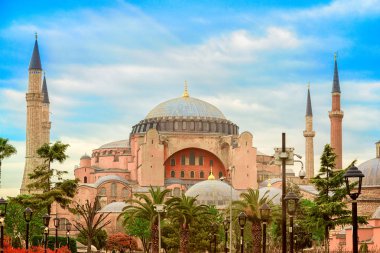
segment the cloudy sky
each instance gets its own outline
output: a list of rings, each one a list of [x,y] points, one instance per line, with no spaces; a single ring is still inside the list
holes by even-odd
[[[201,1],[170,0],[166,1],[81,0],[55,1],[0,1],[0,116],[0,136],[7,138],[17,147],[18,154],[3,162],[2,187],[6,194],[20,187],[24,165],[26,108],[25,95],[28,79],[28,67],[34,43],[34,33],[37,32],[43,68],[46,74],[51,104],[52,141],[59,140],[70,144],[69,159],[62,165],[54,165],[72,172],[81,155],[105,143],[127,138],[132,126],[145,117],[152,108],[161,102],[182,95],[184,80],[188,81],[190,95],[214,104],[232,121],[239,125],[241,132],[247,130],[253,133],[255,146],[262,152],[272,155],[274,147],[280,146],[282,132],[287,132],[287,145],[295,147],[297,153],[304,155],[304,121],[306,105],[307,83],[310,82],[314,117],[316,170],[324,144],[329,143],[329,123],[328,112],[330,108],[334,52],[338,52],[338,60],[342,94],[342,107],[344,111],[344,165],[356,158],[360,163],[375,156],[375,142],[380,139],[380,75],[379,67],[380,51],[380,0],[295,1],[288,0],[226,1],[217,0]]]

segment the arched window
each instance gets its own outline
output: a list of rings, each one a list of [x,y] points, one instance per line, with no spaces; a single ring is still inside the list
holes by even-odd
[[[189,165],[195,165],[195,155],[194,151],[190,151],[189,160]]]
[[[218,173],[219,178],[223,177],[223,174],[220,170],[219,175]]]
[[[181,174],[181,178],[184,178],[185,177],[185,173],[182,169]]]
[[[106,189],[107,188],[103,187],[99,190],[99,195],[102,196],[106,196]]]
[[[171,166],[175,166],[176,164],[175,158],[171,158],[170,163]]]
[[[111,195],[112,197],[116,197],[117,195],[117,187],[116,183],[112,183],[111,186]]]
[[[204,178],[204,172],[202,171],[200,171],[200,178]]]
[[[116,162],[119,162],[119,156],[118,155],[114,155],[114,160],[112,161]]]
[[[200,156],[199,159],[199,165],[202,166],[203,166],[203,156]]]
[[[85,176],[83,182],[86,183],[87,183],[87,176]]]
[[[210,160],[210,166],[213,166],[213,160]]]
[[[194,171],[191,171],[190,173],[190,177],[193,178],[195,177],[195,175]]]
[[[69,222],[69,220],[65,218],[59,218],[59,223],[58,230],[61,231],[66,231],[66,226]]]
[[[183,155],[181,157],[181,165],[185,165],[186,163],[186,157],[187,156]]]
[[[171,172],[171,177],[174,178],[175,176],[175,171],[173,169]]]

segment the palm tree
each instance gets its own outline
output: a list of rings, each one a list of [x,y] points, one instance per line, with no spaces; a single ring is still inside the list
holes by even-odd
[[[265,203],[272,205],[272,201],[274,197],[270,198],[269,195],[269,190],[265,192],[263,196],[260,198],[259,190],[250,188],[247,192],[245,192],[240,195],[241,199],[232,203],[238,210],[246,213],[248,220],[252,223],[252,227],[251,232],[252,230],[253,252],[256,253],[261,253],[261,242],[262,230],[261,226],[260,207]]]
[[[2,160],[11,156],[12,155],[17,153],[16,148],[10,144],[8,143],[8,139],[0,137],[0,189],[1,187],[1,172]]]
[[[182,196],[178,198],[174,198],[172,204],[171,212],[169,214],[172,218],[173,221],[178,221],[180,226],[180,251],[178,252],[184,253],[188,253],[188,247],[190,236],[189,230],[190,226],[197,217],[208,214],[208,207],[204,205],[196,205],[196,197],[189,197],[182,193]]]
[[[171,190],[167,189],[163,190],[159,187],[154,188],[150,185],[149,194],[145,194],[139,193],[134,194],[134,198],[126,200],[126,203],[131,205],[126,206],[123,210],[119,217],[123,216],[124,218],[123,224],[124,226],[130,222],[130,221],[138,218],[144,220],[148,220],[150,225],[151,230],[152,250],[153,253],[159,253],[158,244],[158,214],[155,210],[154,205],[159,204],[165,204],[168,206],[167,211],[170,206],[173,199],[169,200],[165,200],[168,194]]]

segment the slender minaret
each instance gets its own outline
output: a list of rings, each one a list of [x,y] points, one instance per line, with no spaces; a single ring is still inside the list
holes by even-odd
[[[36,34],[34,47],[32,57],[29,66],[29,73],[28,90],[26,94],[27,109],[26,132],[26,150],[25,165],[22,184],[20,191],[22,195],[28,193],[27,186],[30,182],[29,175],[41,162],[41,158],[39,158],[36,151],[43,144],[42,137],[42,103],[43,97],[42,92],[42,69],[37,38],[37,34]]]
[[[335,52],[334,59],[334,75],[332,91],[332,109],[329,113],[329,116],[331,124],[330,140],[330,144],[337,156],[335,165],[338,170],[342,169],[342,121],[344,114],[341,110],[341,105],[340,101],[341,93],[339,79],[337,61],[337,55]]]
[[[314,177],[314,152],[313,139],[315,135],[315,131],[313,131],[313,120],[312,107],[310,93],[310,84],[308,87],[307,100],[306,113],[305,120],[306,124],[306,128],[303,134],[305,138],[305,156],[306,178],[310,179]]]
[[[43,98],[42,99],[42,134],[41,138],[42,144],[49,143],[50,143],[50,130],[51,126],[50,117],[49,104],[50,104],[47,86],[45,74],[44,75],[42,89],[42,94]]]

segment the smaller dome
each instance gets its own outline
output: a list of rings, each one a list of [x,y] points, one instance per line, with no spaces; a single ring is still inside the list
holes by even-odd
[[[197,197],[197,201],[199,204],[212,205],[219,209],[223,209],[229,205],[231,198],[231,190],[232,192],[232,200],[239,200],[239,193],[228,184],[224,182],[217,180],[206,180],[195,184],[188,189],[185,194],[186,196]]]
[[[128,148],[129,146],[129,141],[128,139],[126,140],[121,140],[108,143],[103,145],[98,148],[99,149],[104,149],[121,148]]]
[[[124,210],[122,209],[128,205],[124,202],[113,202],[103,207],[99,212],[102,213],[120,213]]]
[[[128,180],[125,179],[119,176],[115,175],[106,175],[108,176],[103,176],[98,179],[94,184],[94,187],[97,187],[103,183],[107,181],[117,181],[127,184],[129,184]]]
[[[88,155],[86,154],[85,154],[79,159],[82,160],[87,160],[92,158]]]
[[[272,200],[273,204],[275,204],[277,205],[281,203],[282,190],[278,188],[272,187],[263,187],[259,189],[259,198],[262,198],[266,192],[268,192],[267,195],[269,200],[273,199]]]
[[[373,158],[359,165],[358,168],[364,175],[364,177],[362,181],[362,185],[365,187],[366,186],[376,186],[380,185],[380,158]]]

